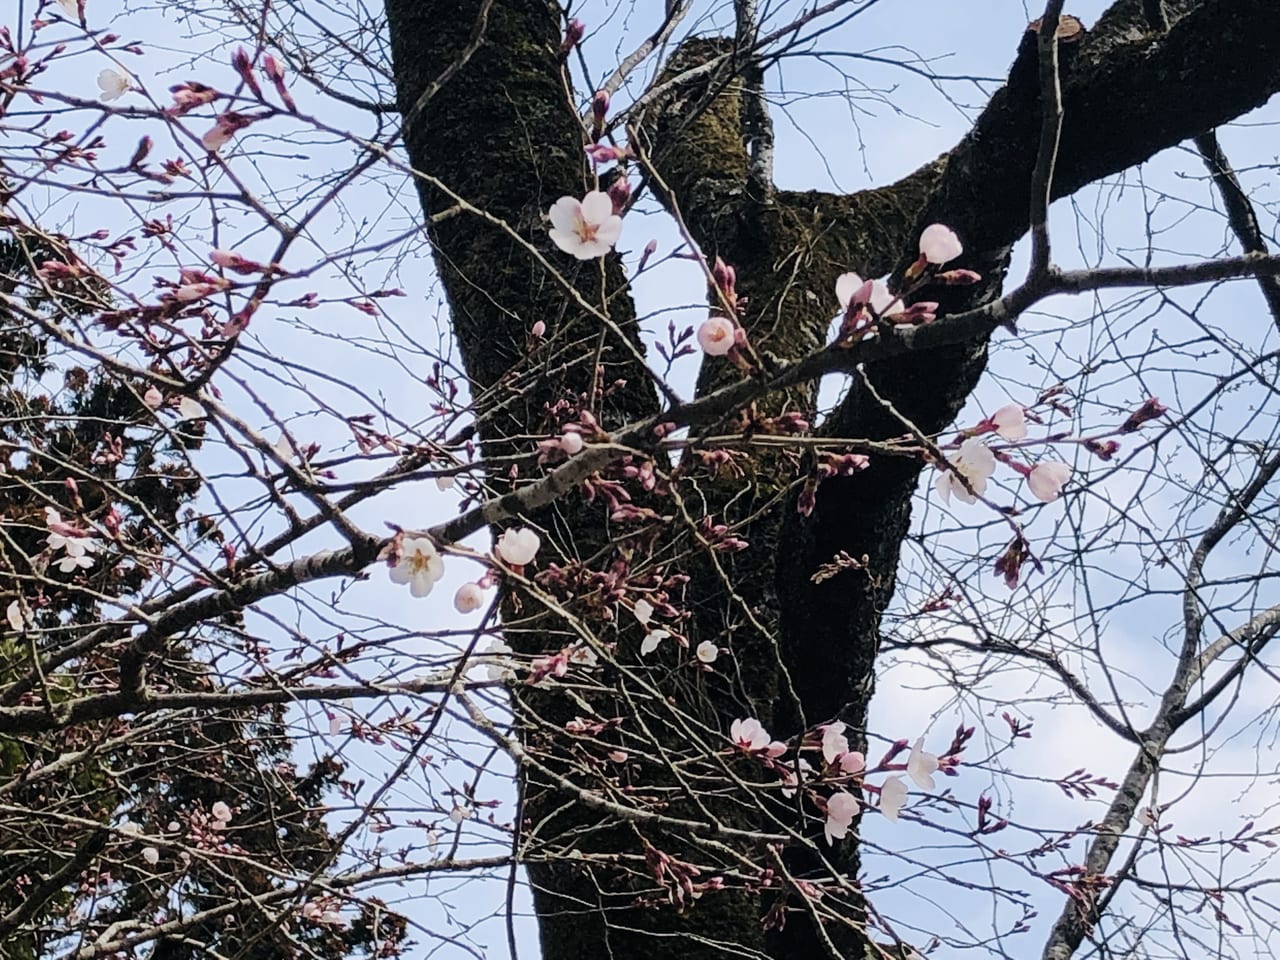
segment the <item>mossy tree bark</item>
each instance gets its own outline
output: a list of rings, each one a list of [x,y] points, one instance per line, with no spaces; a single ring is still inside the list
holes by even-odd
[[[557,197],[586,190],[582,129],[561,73],[559,12],[551,0],[386,0],[399,101],[410,121],[405,133],[455,331],[477,403],[487,455],[526,453],[509,439],[545,430],[545,408],[568,396],[595,396],[593,350],[605,315],[621,333],[600,339],[604,383],[625,380],[598,409],[607,428],[658,411],[658,397],[640,359],[634,316],[615,257],[579,265],[552,254],[541,215]],[[743,67],[727,41],[696,41],[677,53],[667,75],[720,58],[725,63],[652,112],[640,127],[653,161],[702,251],[733,264],[750,307],[743,319],[755,346],[784,361],[819,348],[827,332],[834,279],[848,269],[873,277],[912,260],[920,226],[937,220],[956,227],[966,244],[962,265],[984,274],[978,286],[922,291],[921,298],[941,300],[944,315],[984,302],[999,293],[1011,245],[1026,232],[1040,116],[1033,35],[1028,34],[1001,89],[961,144],[897,184],[849,196],[761,189],[750,181],[738,77]],[[771,462],[752,473],[747,498],[730,488],[705,490],[708,506],[731,522],[749,517],[751,548],[732,564],[729,578],[752,603],[754,636],[734,635],[735,650],[753,643],[765,667],[741,678],[720,704],[724,729],[732,706],[750,705],[782,736],[839,716],[861,735],[872,691],[882,613],[890,601],[921,463],[874,457],[870,470],[822,484],[812,516],[800,518],[793,506],[795,471]],[[1139,0],[1119,0],[1091,31],[1063,48],[1064,127],[1053,192],[1060,197],[1244,113],[1280,90],[1280,10],[1272,0],[1183,0],[1165,4],[1169,30],[1152,32]],[[723,944],[736,944],[741,954],[791,958],[823,955],[816,931],[799,915],[770,941],[760,933],[759,905],[746,898],[706,898],[688,913],[630,910],[609,877],[562,865],[533,862],[544,958],[636,958],[676,949],[682,957],[724,956]],[[824,429],[829,435],[879,440],[904,434],[903,417],[928,434],[950,424],[986,367],[986,339],[875,364],[865,372],[873,391],[856,382]],[[584,557],[603,549],[609,538],[597,510],[566,502],[538,519]],[[590,816],[566,812],[547,785],[527,784],[524,798],[552,827],[591,836]],[[815,586],[809,574],[840,551],[868,559],[866,567]],[[527,330],[539,318],[556,327],[559,352],[530,358]],[[768,399],[759,414],[810,410],[812,387]],[[709,598],[726,589],[718,572],[694,565],[690,595]],[[836,929],[825,933],[846,957],[868,952],[862,935]],[[484,38],[464,65],[436,90],[433,83],[466,51],[478,22]],[[707,603],[690,628],[714,639],[724,625]],[[703,392],[737,373],[712,360],[699,381]],[[526,649],[544,652],[560,643],[525,634]],[[635,835],[604,831],[588,842],[607,844]],[[552,275],[530,249],[544,253],[566,281]],[[856,844],[850,843],[843,866],[856,872]],[[526,704],[555,718],[556,704]],[[487,216],[459,210],[458,197]],[[693,933],[673,947],[669,935]]]

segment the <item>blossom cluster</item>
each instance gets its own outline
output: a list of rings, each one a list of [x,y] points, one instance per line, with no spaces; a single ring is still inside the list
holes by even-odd
[[[793,757],[786,758],[792,748],[787,744],[773,739],[758,719],[750,717],[733,721],[728,734],[734,749],[757,759],[779,776],[782,792],[790,798],[799,789],[805,790],[825,813],[824,834],[829,845],[846,837],[853,821],[865,804],[845,786],[879,794],[877,809],[890,821],[897,821],[910,793],[903,774],[920,790],[931,791],[937,788],[933,775],[940,771],[953,775],[961,759],[960,750],[973,731],[962,728],[943,757],[924,751],[924,737],[917,738],[911,746],[905,764],[893,761],[906,746],[906,741],[896,742],[875,769],[868,769],[865,754],[850,749],[844,722],[835,721],[818,727],[803,737]],[[888,773],[880,784],[874,786],[865,782],[867,774]],[[822,760],[818,769],[804,757],[805,753]]]
[[[1025,408],[1017,404],[1010,404],[1003,407],[968,431],[955,453],[948,455],[946,465],[939,465],[939,472],[935,480],[935,489],[945,504],[953,497],[966,504],[972,504],[985,495],[988,481],[995,473],[997,462],[1002,462],[1024,477],[1033,496],[1046,503],[1057,500],[1073,471],[1066,463],[1049,460],[1030,465],[1015,460],[1005,452],[995,450],[982,439],[983,435],[994,434],[1006,441],[1017,442],[1028,437]]]

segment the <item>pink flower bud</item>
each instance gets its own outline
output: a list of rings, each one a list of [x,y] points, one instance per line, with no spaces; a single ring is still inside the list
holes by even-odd
[[[966,269],[957,269],[940,273],[934,277],[934,282],[943,285],[971,285],[981,280],[981,275],[975,271]]]
[[[610,97],[608,91],[601,90],[596,92],[592,99],[591,108],[594,121],[597,126],[602,126],[604,122],[610,103]]]
[[[1137,430],[1146,423],[1159,418],[1167,412],[1167,407],[1160,403],[1157,398],[1152,397],[1146,400],[1138,410],[1134,411],[1120,428],[1121,433],[1129,433]]]
[[[544,321],[538,319],[531,327],[531,335],[535,338],[540,339],[545,336],[546,330],[546,325]]]
[[[647,262],[656,252],[658,245],[656,239],[651,239],[644,247],[637,269],[643,270]]]
[[[214,249],[209,256],[214,264],[239,274],[244,275],[261,272],[265,269],[263,265],[249,260],[236,252],[219,249]]]
[[[620,176],[613,181],[606,191],[613,205],[613,213],[620,216],[624,210],[631,196],[631,186],[626,176]]]
[[[736,272],[733,267],[725,263],[718,255],[712,269],[712,274],[718,288],[731,298],[735,295],[736,279]]]
[[[565,35],[560,50],[561,55],[567,55],[583,38],[585,31],[585,26],[582,21],[576,18],[571,18],[568,22]]]
[[[262,91],[255,76],[249,55],[243,47],[238,47],[232,56],[232,65],[256,98],[262,100]]]
[[[285,106],[291,112],[297,113],[297,107],[285,83],[285,72],[283,64],[270,53],[263,56],[263,68]]]
[[[279,83],[283,82],[285,75],[283,64],[273,55],[267,52],[262,59],[262,64],[264,71],[270,80],[274,83]]]
[[[605,144],[592,143],[584,148],[589,160],[596,166],[620,160],[625,152],[619,148]]]

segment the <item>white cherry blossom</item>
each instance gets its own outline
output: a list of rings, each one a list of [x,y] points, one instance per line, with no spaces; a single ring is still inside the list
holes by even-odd
[[[1002,438],[1009,441],[1017,441],[1023,439],[1028,435],[1024,408],[1018,404],[1009,404],[1000,408],[991,416],[990,421],[996,432]]]
[[[841,275],[837,278],[835,290],[842,313],[848,310],[852,302],[855,306],[867,303],[877,315],[883,315],[897,299],[890,291],[884,279],[864,281],[859,274],[850,272]]]
[[[935,790],[935,783],[931,775],[939,769],[939,761],[936,755],[923,751],[923,736],[914,741],[909,757],[907,768],[907,773],[911,780],[922,790]]]
[[[919,253],[931,264],[942,265],[960,256],[963,251],[963,246],[954,231],[944,225],[935,223],[925,228],[919,241]]]
[[[763,750],[769,747],[771,740],[769,733],[764,728],[757,718],[744,718],[733,721],[730,728],[730,737],[738,748],[748,752]]]
[[[22,631],[26,623],[20,601],[15,599],[8,606],[6,610],[6,618],[9,625],[13,631],[18,632]]]
[[[651,653],[656,650],[663,640],[671,636],[670,632],[664,629],[656,629],[648,632],[641,643],[640,652],[642,656]]]
[[[880,797],[880,809],[886,818],[892,821],[897,821],[901,810],[905,804],[909,793],[908,788],[899,776],[894,775],[887,778],[881,786]]]
[[[619,240],[622,227],[621,218],[613,213],[613,201],[605,192],[591,190],[581,201],[569,196],[562,197],[553,204],[548,215],[552,225],[549,234],[551,240],[563,251],[580,260],[590,260],[607,254]]]
[[[516,529],[507,529],[499,538],[496,545],[496,551],[503,561],[513,566],[522,566],[531,562],[540,547],[540,538],[535,531],[527,527]]]
[[[1064,485],[1069,481],[1073,469],[1065,463],[1053,461],[1040,462],[1033,467],[1027,477],[1027,481],[1033,495],[1045,502],[1052,502],[1058,498]]]
[[[435,584],[444,574],[444,563],[434,544],[430,539],[423,537],[414,538],[405,537],[401,544],[398,562],[391,569],[389,575],[392,582],[398,584],[409,584],[412,596],[419,598],[428,596]]]
[[[716,660],[719,654],[719,649],[713,641],[705,640],[698,645],[695,651],[696,658],[704,664],[711,664]]]
[[[69,553],[57,561],[57,568],[61,573],[66,574],[73,573],[79,569],[87,569],[93,566],[94,562],[92,557],[84,554],[78,555],[73,555]]]
[[[853,818],[858,812],[860,805],[857,799],[852,795],[844,791],[837,791],[826,801],[827,817],[824,826],[824,834],[829,845],[833,845],[835,841],[846,837]]]
[[[976,502],[977,497],[985,493],[988,480],[995,470],[996,461],[993,452],[979,438],[971,437],[963,441],[958,452],[948,459],[954,470],[940,470],[934,486],[946,504],[953,495],[960,501],[969,504]],[[967,489],[961,477],[967,480],[973,491]]]
[[[847,753],[849,749],[848,741],[844,733],[846,726],[843,722],[837,721],[822,726],[822,751],[824,759],[827,764],[832,764],[843,754]]]
[[[232,811],[228,804],[223,801],[216,801],[210,809],[210,813],[213,819],[224,826],[232,820]]]
[[[81,557],[94,550],[94,544],[89,538],[78,535],[83,532],[70,523],[63,521],[58,510],[52,507],[45,507],[46,523],[50,531],[46,538],[46,543],[52,551],[65,550],[68,557]]]
[[[108,67],[99,72],[97,79],[97,84],[101,91],[100,99],[104,102],[116,101],[131,89],[131,79],[128,74]]]
[[[485,601],[483,589],[476,582],[467,582],[460,587],[455,595],[454,602],[455,609],[462,614],[468,614],[482,607]]]
[[[511,656],[513,652],[512,648],[502,640],[493,637],[488,643],[485,649],[479,653],[484,663],[486,676],[489,681],[500,682],[514,681],[516,676]]]
[[[598,665],[598,655],[591,647],[584,645],[577,645],[569,650],[568,657],[569,663],[588,668],[592,668]]]

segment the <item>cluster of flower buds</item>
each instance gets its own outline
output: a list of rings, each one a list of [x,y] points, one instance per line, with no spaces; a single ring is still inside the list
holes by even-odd
[[[670,903],[683,908],[688,901],[699,899],[705,891],[724,889],[724,877],[716,876],[704,881],[698,879],[702,872],[697,866],[680,860],[659,850],[644,839],[645,863],[658,886],[665,888]]]

